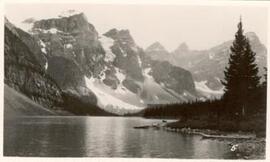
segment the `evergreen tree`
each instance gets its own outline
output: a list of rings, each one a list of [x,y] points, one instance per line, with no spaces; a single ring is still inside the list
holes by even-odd
[[[264,81],[263,81],[262,85],[266,90],[267,86],[267,67],[264,67],[265,74],[264,75]]]
[[[253,101],[254,96],[258,90],[260,79],[258,75],[258,68],[255,62],[255,54],[252,50],[248,39],[244,36],[243,31],[241,18],[238,26],[238,30],[235,35],[235,39],[232,46],[230,47],[231,52],[228,64],[228,67],[226,67],[224,73],[226,79],[222,82],[225,88],[224,100],[226,103],[226,109],[228,109],[230,113],[238,114],[244,116],[248,110],[250,105]]]

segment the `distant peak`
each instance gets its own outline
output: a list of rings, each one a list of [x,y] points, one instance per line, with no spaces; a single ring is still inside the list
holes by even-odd
[[[134,46],[135,43],[131,35],[129,30],[125,29],[117,30],[119,29],[114,28],[105,33],[103,35],[107,37],[111,38],[115,40],[120,40],[121,42],[125,42],[131,44],[133,44]]]
[[[178,46],[174,52],[175,53],[176,53],[180,54],[185,53],[189,51],[189,49],[188,45],[184,42],[182,43]]]
[[[167,51],[163,45],[159,42],[157,42],[159,41],[155,42],[148,47],[147,46],[146,51]]]
[[[23,23],[30,24],[35,22],[36,20],[32,17],[30,18],[28,18],[21,22]]]
[[[129,30],[125,29],[117,30],[119,29],[114,28],[105,33],[103,35],[111,37],[121,34],[119,35],[129,35],[130,37],[130,33]]]
[[[257,36],[255,32],[248,32],[244,35],[249,36]]]
[[[157,41],[153,43],[152,46],[161,46],[159,47],[163,46],[162,47],[164,46],[159,42]]]
[[[76,15],[84,15],[83,12],[78,11],[71,9],[69,10],[68,10],[61,12],[62,13],[57,16],[61,18],[64,17],[70,17]]]
[[[244,35],[250,40],[248,41],[256,41],[260,42],[260,41],[256,33],[254,32],[248,32]]]
[[[186,51],[190,50],[189,49],[188,44],[187,46],[186,42],[181,43],[178,47],[178,49]]]

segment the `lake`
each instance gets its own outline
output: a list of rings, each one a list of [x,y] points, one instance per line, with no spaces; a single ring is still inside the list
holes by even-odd
[[[186,135],[179,133],[162,130],[146,129],[135,129],[132,127],[161,122],[161,120],[153,119],[146,119],[138,117],[94,117],[54,116],[42,117],[28,117],[16,118],[12,120],[5,120],[4,129],[4,156],[23,156],[46,157],[128,157],[159,158],[204,159],[208,158],[215,159],[229,159],[234,157],[230,152],[230,147],[223,142],[214,140],[202,140],[200,135]]]

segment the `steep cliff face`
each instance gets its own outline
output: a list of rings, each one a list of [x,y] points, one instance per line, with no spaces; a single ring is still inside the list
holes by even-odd
[[[143,73],[145,79],[143,85],[143,90],[141,96],[145,102],[145,103],[150,104],[164,104],[173,103],[186,102],[194,100],[200,97],[197,93],[195,89],[193,78],[190,72],[182,68],[175,66],[171,64],[167,61],[160,61],[154,60],[150,57],[146,56],[147,57],[143,57],[143,64],[144,68]]]
[[[23,93],[30,98],[45,107],[50,108],[55,108],[63,104],[63,100],[61,96],[61,91],[52,79],[47,75],[42,67],[42,59],[32,52],[34,49],[30,50],[29,48],[20,37],[25,34],[25,33],[8,22],[8,20],[5,20],[5,35],[4,62],[5,76],[4,80],[6,84],[18,91]],[[36,46],[33,40],[32,46]]]
[[[93,25],[88,23],[85,16],[82,12],[81,14],[71,15],[73,16],[52,19],[42,20],[34,22],[32,30],[33,35],[40,39],[41,45],[45,46],[44,47],[44,52],[47,53],[48,57],[60,56],[74,61],[81,69],[85,73],[89,76],[97,76],[99,72],[103,69],[103,65],[104,51],[98,40],[98,34]]]
[[[115,56],[115,58],[111,62],[113,66],[119,69],[123,72],[125,77],[122,82],[125,87],[131,91],[135,93],[139,93],[139,85],[135,82],[142,82],[143,80],[141,60],[141,55],[143,52],[135,43],[128,30],[121,30],[113,29],[104,34],[104,36],[109,38],[113,40],[113,43],[111,47],[110,47],[112,52]],[[106,77],[105,80],[106,82]]]
[[[66,17],[55,18],[37,21],[33,22],[33,27],[30,32],[38,41],[44,55],[46,55],[47,61],[46,63],[47,65],[46,69],[49,75],[56,81],[63,91],[70,93],[74,95],[84,97],[88,96],[90,101],[94,104],[96,104],[96,98],[94,94],[86,87],[84,77],[85,75],[89,77],[97,77],[104,67],[104,56],[105,52],[102,47],[98,39],[98,34],[95,29],[93,25],[89,24],[84,14],[82,13]]]
[[[156,82],[163,85],[164,86],[169,89],[171,89],[180,94],[181,94],[185,91],[187,91],[193,94],[195,94],[195,87],[194,82],[192,76],[190,72],[182,68],[177,67],[170,64],[170,63],[166,61],[160,62],[156,61],[152,63],[152,74]]]

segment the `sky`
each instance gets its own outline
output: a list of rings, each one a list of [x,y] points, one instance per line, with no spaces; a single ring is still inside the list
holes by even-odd
[[[264,45],[267,41],[267,13],[267,8],[262,7],[242,6],[199,6],[167,5],[134,5],[114,4],[110,5],[106,4],[31,4],[10,4],[5,6],[5,15],[12,23],[19,26],[23,20],[32,17],[36,19],[39,19],[55,17],[64,11],[72,9],[79,11],[84,12],[89,22],[94,25],[100,35],[113,28],[122,29],[128,29],[138,45],[145,48],[157,41],[164,45],[165,48],[169,51],[176,49],[180,44],[186,42],[190,49],[199,50],[207,49],[224,42],[228,40],[232,40],[237,29],[237,24],[241,15],[245,33],[251,31],[256,33]]]

